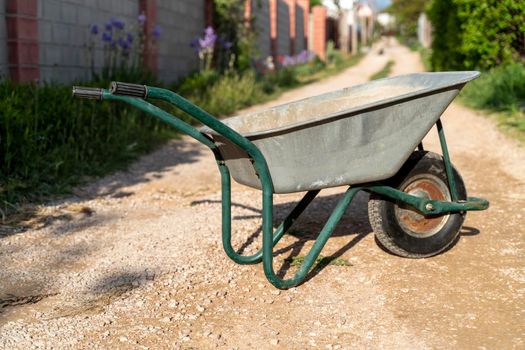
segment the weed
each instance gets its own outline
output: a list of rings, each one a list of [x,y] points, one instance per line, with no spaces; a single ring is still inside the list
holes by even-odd
[[[314,265],[314,268],[321,268],[328,265],[339,266],[353,266],[350,262],[345,259],[339,258],[325,257],[321,255],[316,258]],[[292,266],[297,267],[301,266],[304,262],[305,258],[304,256],[297,256],[295,257],[290,257],[285,259],[285,262],[289,263],[291,267]]]
[[[391,60],[389,60],[381,70],[373,74],[370,78],[370,80],[374,80],[381,79],[387,77],[391,73],[391,69],[395,62]]]

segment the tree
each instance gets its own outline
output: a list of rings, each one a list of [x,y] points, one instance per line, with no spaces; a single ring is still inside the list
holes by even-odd
[[[322,6],[322,0],[311,0],[309,1],[310,5],[310,9],[314,7],[315,6]]]
[[[487,69],[502,64],[521,61],[525,61],[525,1],[505,0],[433,0],[428,13],[434,29],[432,49],[432,68],[438,70],[461,69]]]
[[[399,32],[402,37],[406,39],[417,37],[417,23],[419,15],[424,12],[427,5],[429,4],[430,0],[392,0],[392,4],[385,10],[395,17]]]

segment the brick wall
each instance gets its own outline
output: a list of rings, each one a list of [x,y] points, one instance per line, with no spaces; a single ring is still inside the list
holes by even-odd
[[[7,56],[7,35],[5,17],[5,9],[6,7],[5,0],[0,0],[0,77],[8,75]]]
[[[66,83],[76,80],[90,79],[90,56],[85,45],[91,40],[90,27],[93,23],[103,26],[112,16],[125,21],[127,27],[137,23],[138,7],[138,0],[85,1],[75,0],[39,0],[38,5],[40,60],[40,79],[46,81],[55,81]],[[104,62],[101,42],[99,38],[96,38],[95,58],[94,62],[97,69],[101,68]]]
[[[198,59],[196,54],[190,46],[190,42],[197,36],[202,36],[205,25],[205,21],[204,0],[157,0],[157,20],[163,29],[161,40],[159,42],[159,55],[158,59],[159,73],[159,78],[165,81],[172,81],[198,67]]]
[[[320,6],[316,6],[312,8],[311,19],[311,34],[309,39],[312,44],[312,49],[323,61],[326,57],[326,28],[327,8]]]

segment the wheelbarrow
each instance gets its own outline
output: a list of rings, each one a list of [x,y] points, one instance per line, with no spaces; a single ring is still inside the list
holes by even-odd
[[[238,264],[253,264],[263,262],[265,276],[275,287],[283,289],[295,286],[304,280],[349,204],[359,191],[370,192],[368,208],[370,223],[380,244],[388,251],[399,256],[414,258],[428,257],[442,252],[454,242],[459,233],[467,211],[488,209],[488,200],[467,196],[464,182],[451,162],[440,116],[467,82],[479,76],[479,72],[460,72],[418,73],[379,80],[286,104],[260,112],[219,120],[174,92],[156,87],[116,82],[112,82],[109,89],[73,87],[73,95],[81,98],[120,101],[136,107],[201,142],[213,152],[221,175],[222,193],[222,241],[225,253]],[[284,280],[275,274],[273,263],[273,248],[322,189],[337,186],[348,187],[331,214],[303,262],[293,277]],[[262,190],[262,249],[249,257],[238,254],[231,244],[231,176],[240,184]],[[307,192],[275,231],[272,224],[273,194]],[[198,129],[145,100],[161,100],[172,104],[205,125]],[[439,136],[443,156],[425,150],[421,141],[435,123]]]

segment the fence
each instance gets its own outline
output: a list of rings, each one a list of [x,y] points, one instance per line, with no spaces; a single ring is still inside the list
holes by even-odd
[[[188,73],[197,68],[195,53],[188,43],[201,34],[206,25],[210,24],[212,0],[123,0],[89,1],[67,0],[0,0],[0,76],[6,76],[15,81],[54,81],[62,83],[89,79],[92,67],[99,71],[104,64],[103,45],[99,35],[95,37],[90,31],[92,24],[98,24],[101,31],[111,17],[125,22],[126,28],[139,26],[137,18],[142,12],[147,16],[146,27],[149,33],[157,23],[163,30],[157,45],[147,41],[143,52],[147,65],[156,72],[161,80],[169,82]],[[253,18],[254,27],[258,34],[257,44],[260,57],[296,54],[308,47],[308,34],[313,33],[317,44],[312,46],[318,55],[324,57],[326,11],[318,7],[311,15],[308,0],[246,0],[245,16]],[[93,41],[92,55],[87,49]]]

